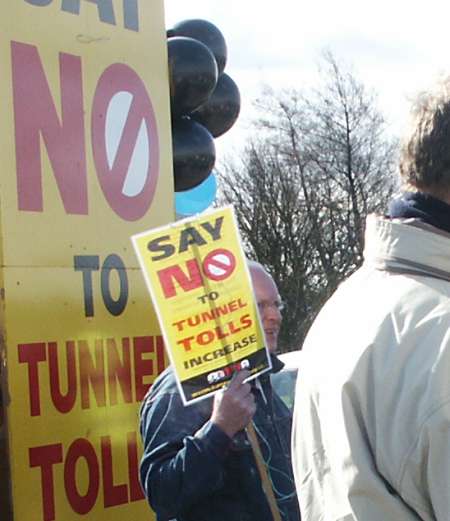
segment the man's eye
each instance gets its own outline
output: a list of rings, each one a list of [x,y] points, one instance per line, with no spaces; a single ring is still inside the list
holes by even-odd
[[[257,304],[260,311],[263,311],[268,308],[274,308],[278,310],[279,312],[283,311],[285,307],[285,303],[282,301],[276,301],[272,303],[268,302],[258,302]]]

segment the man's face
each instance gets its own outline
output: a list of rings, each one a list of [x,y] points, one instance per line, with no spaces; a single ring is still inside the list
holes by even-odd
[[[256,302],[257,302],[269,350],[274,352],[277,348],[278,336],[282,318],[280,309],[279,308],[281,301],[277,288],[271,276],[261,268],[250,266],[250,273],[252,280]]]

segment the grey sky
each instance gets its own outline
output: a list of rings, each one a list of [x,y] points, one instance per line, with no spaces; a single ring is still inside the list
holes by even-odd
[[[418,91],[428,87],[440,72],[450,73],[449,30],[450,4],[436,0],[420,2],[401,0],[380,0],[376,2],[363,0],[314,0],[307,2],[296,0],[165,0],[166,28],[170,27],[179,21],[190,18],[203,18],[215,24],[222,32],[227,42],[229,59],[225,70],[236,82],[243,97],[241,115],[230,131],[216,141],[220,154],[241,144],[248,134],[249,120],[253,116],[252,101],[259,93],[264,83],[275,89],[281,88],[300,87],[314,82],[320,52],[326,48],[332,51],[338,60],[352,66],[355,75],[378,94],[379,106],[391,126],[392,133],[400,134],[407,120],[408,99]]]

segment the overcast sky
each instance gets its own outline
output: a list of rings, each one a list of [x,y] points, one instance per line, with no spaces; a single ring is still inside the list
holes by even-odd
[[[241,114],[236,124],[223,136],[217,139],[218,155],[221,156],[243,141],[248,133],[249,119],[253,116],[251,101],[256,97],[265,83],[274,89],[296,87],[313,83],[317,72],[317,64],[321,52],[324,48],[331,50],[337,59],[353,67],[354,75],[377,93],[379,107],[390,124],[393,133],[400,134],[407,120],[408,98],[433,83],[439,73],[450,73],[450,4],[439,0],[416,1],[393,0],[366,1],[362,0],[312,0],[307,3],[299,0],[165,0],[166,27],[170,28],[177,22],[191,18],[202,18],[215,24],[224,35],[228,48],[228,62],[225,70],[236,82],[241,92],[242,100]]]

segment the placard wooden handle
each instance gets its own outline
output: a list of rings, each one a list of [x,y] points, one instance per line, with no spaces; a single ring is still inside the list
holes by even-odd
[[[248,438],[250,442],[255,458],[258,470],[261,478],[263,489],[266,495],[274,521],[282,521],[270,479],[269,478],[265,464],[262,455],[256,433],[254,429],[253,423],[249,423],[246,429]]]

